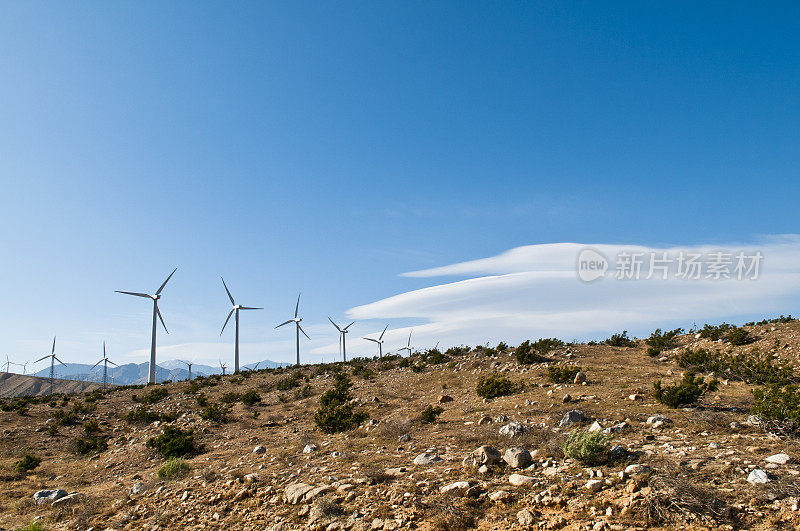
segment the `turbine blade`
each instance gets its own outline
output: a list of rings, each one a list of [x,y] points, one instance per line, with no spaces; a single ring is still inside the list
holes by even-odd
[[[225,322],[220,333],[221,336],[225,328],[231,317],[235,311],[235,309],[232,309],[229,313]]]
[[[302,332],[305,337],[310,340],[310,338],[298,323],[297,325],[298,329]]]
[[[375,339],[366,337],[363,337],[363,339],[378,343],[379,343],[379,341]]]
[[[342,330],[335,322],[332,321],[332,320],[329,316],[328,318],[329,320],[341,334]]]
[[[228,296],[233,306],[234,305],[235,307],[235,301],[230,292],[224,280],[225,279],[221,277],[222,281]]]
[[[60,363],[61,364],[65,366],[67,365],[65,364],[61,361],[61,360],[54,356],[54,359]]]
[[[55,350],[56,342],[56,337],[54,336],[53,346],[52,347],[52,352],[50,353],[54,354]]]
[[[285,322],[280,324],[275,327],[276,329],[290,323],[294,322],[294,320],[289,320]]]
[[[343,329],[343,330],[347,331],[346,330],[355,323],[355,321],[352,322]]]
[[[108,357],[107,356],[106,351],[106,344],[104,340],[103,345],[103,350],[104,358]]]
[[[108,363],[114,365],[114,366],[118,366],[117,364],[109,360],[107,360]]]
[[[142,293],[134,292],[121,291],[115,290],[116,293],[126,294],[139,297],[148,298],[152,298],[150,295]]]
[[[166,333],[169,334],[168,330],[164,322],[163,318],[157,305],[156,306],[156,311],[160,321]]]
[[[411,338],[413,331],[413,330],[409,333],[408,346],[409,348],[410,346]]]
[[[240,309],[243,310],[261,310],[265,308],[257,307],[249,307],[241,306]]]
[[[36,363],[37,363],[51,357],[51,355],[47,355],[33,362]]]
[[[173,271],[159,288],[156,292],[156,295],[160,295],[161,292],[164,288],[170,279],[174,274],[176,272],[177,268],[176,267]]]
[[[104,361],[106,360],[103,359],[99,361],[90,368],[90,370],[95,368],[98,365]]]
[[[295,313],[294,315],[295,319],[298,315],[299,309],[299,302],[301,294],[301,292],[298,296]]]
[[[385,333],[388,328],[388,324],[387,324],[384,330],[379,337],[379,339],[380,341],[383,337]]]

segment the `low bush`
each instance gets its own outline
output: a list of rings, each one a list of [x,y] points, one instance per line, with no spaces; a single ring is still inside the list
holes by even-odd
[[[306,384],[306,385],[302,387],[295,390],[293,395],[295,400],[300,400],[309,397],[313,395],[313,389],[310,384]]]
[[[228,415],[230,411],[230,407],[221,405],[216,403],[210,403],[200,411],[200,416],[202,419],[220,423],[227,423],[229,419]]]
[[[189,464],[184,459],[177,457],[179,458],[169,458],[158,471],[158,478],[165,481],[175,479],[186,476],[191,468]]]
[[[657,401],[671,408],[679,408],[689,406],[697,403],[707,392],[716,390],[718,383],[716,379],[709,382],[705,382],[703,377],[698,375],[693,371],[688,371],[680,382],[667,386],[663,386],[661,380],[657,380],[654,384],[655,393],[654,394]]]
[[[302,375],[299,371],[294,373],[290,376],[280,380],[276,383],[275,388],[280,391],[287,391],[300,386],[300,383],[302,379]]]
[[[84,431],[87,435],[91,435],[100,432],[98,421],[93,419],[88,421],[84,422],[83,427]]]
[[[101,453],[107,449],[107,438],[103,436],[89,436],[85,438],[76,438],[74,442],[75,444],[75,450],[77,454],[84,455],[95,453]]]
[[[415,373],[420,373],[425,371],[426,365],[424,362],[417,362],[419,363],[415,363],[410,366],[411,370]]]
[[[663,331],[657,328],[645,342],[648,346],[647,352],[648,356],[654,357],[659,355],[663,350],[671,350],[677,346],[676,337],[683,333],[683,329],[679,328],[670,331]]]
[[[789,362],[777,360],[772,353],[762,353],[756,349],[736,354],[700,349],[694,351],[687,349],[677,357],[678,365],[685,368],[707,372],[712,372],[728,379],[742,381],[755,385],[783,385],[795,381],[794,369]]]
[[[221,396],[220,400],[224,403],[228,404],[232,404],[240,400],[240,394],[233,392],[226,392]]]
[[[526,364],[541,363],[551,361],[546,356],[550,351],[563,346],[563,342],[555,338],[543,338],[531,343],[528,339],[518,346],[515,352],[516,359],[519,363]]]
[[[128,411],[123,417],[124,420],[131,423],[148,423],[158,421],[173,422],[176,418],[176,414],[162,414],[151,411],[148,407],[142,405]]]
[[[443,408],[436,406],[429,405],[421,412],[421,418],[423,422],[428,423],[434,423],[443,412]]]
[[[25,454],[22,459],[14,463],[14,468],[18,473],[23,474],[38,467],[41,462],[41,458],[27,454]]]
[[[548,378],[554,383],[571,383],[575,380],[575,376],[582,371],[582,368],[577,366],[571,366],[558,365],[554,366],[551,366],[547,368]]]
[[[562,447],[565,457],[571,458],[586,465],[593,466],[602,464],[608,461],[609,455],[609,437],[601,432],[590,432],[587,430],[574,430],[568,436]]]
[[[731,345],[738,346],[745,345],[753,341],[749,336],[749,332],[745,329],[740,327],[741,328],[736,328],[730,331],[727,336],[727,339]]]
[[[320,408],[315,412],[314,419],[317,426],[325,433],[334,433],[346,431],[356,427],[370,417],[366,412],[353,410],[353,405],[348,403],[352,398],[350,393],[351,381],[345,376],[341,374],[336,376],[334,387],[323,394],[320,399]]]
[[[140,399],[138,401],[144,404],[154,404],[160,401],[168,396],[169,394],[166,388],[162,387],[155,387],[147,393]]]
[[[630,347],[628,348],[636,347],[637,345],[636,341],[628,337],[626,330],[621,333],[614,334],[609,338],[604,341],[604,343],[611,346],[620,347]]]
[[[751,412],[767,422],[780,424],[785,430],[797,432],[800,428],[800,388],[794,384],[779,385],[774,384],[763,388],[757,388],[752,390],[755,402]]]
[[[161,434],[157,437],[148,439],[146,446],[155,449],[165,458],[179,458],[194,455],[198,453],[198,449],[194,442],[193,429],[184,430],[172,424],[165,424]]]
[[[521,390],[521,385],[514,382],[502,375],[492,375],[488,377],[481,376],[476,387],[476,392],[480,397],[490,399],[498,397],[511,395]]]
[[[240,399],[242,403],[248,406],[252,406],[258,403],[261,403],[261,398],[259,394],[254,390],[249,390],[241,395]]]

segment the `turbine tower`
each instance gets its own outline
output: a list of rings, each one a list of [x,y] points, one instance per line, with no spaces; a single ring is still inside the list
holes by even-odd
[[[296,365],[299,366],[300,364],[300,346],[299,335],[301,331],[310,341],[310,338],[305,332],[300,325],[302,318],[298,318],[299,308],[300,293],[298,297],[294,318],[287,321],[276,326],[276,329],[281,327],[287,324],[294,323],[296,326]]]
[[[103,346],[103,358],[94,365],[91,369],[93,369],[99,365],[100,363],[104,363],[103,380],[103,389],[106,390],[107,386],[107,367],[109,363],[115,366],[119,366],[108,358],[106,352],[106,346],[104,341]]]
[[[193,364],[193,361],[188,362],[181,360],[180,361],[186,365],[187,365],[188,369],[188,380],[191,380],[191,368]]]
[[[406,347],[401,347],[403,348],[398,349],[398,351],[408,350],[409,354],[409,357],[412,353],[413,349],[413,347],[411,347],[411,336],[413,332],[413,329],[409,334],[408,342]]]
[[[54,367],[54,364],[57,360],[60,364],[65,365],[63,362],[56,357],[55,352],[56,338],[54,335],[54,339],[51,354],[43,357],[33,363],[37,363],[46,359],[49,358],[51,359],[50,380],[50,395],[54,394],[53,393]]]
[[[348,325],[343,328],[339,327],[329,316],[328,319],[339,332],[340,334],[339,346],[343,357],[343,361],[345,362],[347,361],[346,354],[346,335],[350,326],[356,322],[354,321]]]
[[[220,335],[221,336],[232,315],[235,313],[235,373],[239,373],[239,310],[259,310],[264,308],[248,307],[236,304],[236,303],[225,283],[224,278],[221,277],[225,289],[233,307],[228,315],[226,320],[222,328]]]
[[[379,357],[382,358],[382,346],[384,342],[383,337],[385,333],[388,328],[388,324],[387,324],[384,330],[381,334],[378,339],[363,337],[363,339],[373,342],[377,343],[377,344],[379,348]]]
[[[8,373],[10,368],[10,364],[11,366],[12,362],[10,362],[8,355],[6,355],[7,361],[5,365],[5,372]]]
[[[158,308],[158,301],[161,297],[161,293],[164,288],[177,269],[176,267],[173,271],[153,295],[143,293],[122,291],[116,291],[114,292],[140,297],[153,299],[153,313],[152,328],[151,349],[149,373],[148,384],[156,384],[156,348],[157,326],[157,318],[159,319],[166,333],[168,332],[163,319]]]

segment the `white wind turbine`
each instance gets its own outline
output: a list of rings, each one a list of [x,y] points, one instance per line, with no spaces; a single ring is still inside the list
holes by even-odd
[[[225,376],[226,372],[227,365],[222,363],[221,359],[220,361],[219,361],[222,373],[222,376]]]
[[[294,318],[287,321],[276,326],[276,329],[283,326],[287,324],[294,323],[296,326],[296,365],[299,366],[300,364],[300,346],[299,335],[301,331],[310,341],[310,338],[305,332],[300,325],[302,318],[298,317],[299,310],[299,306],[300,294],[298,296],[296,308]]]
[[[9,373],[10,366],[12,363],[9,358],[7,354],[6,357],[7,361],[5,365],[5,371],[3,372]]]
[[[106,345],[104,341],[103,346],[103,358],[96,363],[90,370],[96,368],[100,363],[104,363],[103,378],[103,389],[105,390],[107,387],[107,367],[109,363],[115,366],[119,366],[113,362],[107,357],[106,350]]]
[[[164,288],[177,269],[176,267],[173,271],[153,295],[143,293],[122,291],[116,291],[114,292],[145,298],[149,298],[153,300],[153,315],[152,326],[151,349],[149,372],[148,384],[156,384],[156,347],[157,325],[157,318],[159,319],[166,333],[168,332],[163,319],[158,308],[158,301],[161,297],[161,293]]]
[[[379,349],[379,357],[382,358],[382,346],[384,342],[383,337],[385,333],[388,328],[388,324],[387,324],[384,330],[380,335],[378,339],[371,338],[367,337],[363,337],[363,339],[373,342],[378,344]]]
[[[413,329],[409,334],[408,342],[406,347],[403,347],[399,349],[398,348],[398,352],[405,350],[408,350],[409,354],[410,355],[411,355],[413,351],[413,347],[411,345],[411,336],[413,332]]]
[[[180,362],[185,364],[188,368],[188,380],[190,380],[192,379],[191,374],[191,368],[193,364],[193,360],[188,362],[187,361],[179,360]]]
[[[56,357],[55,352],[56,338],[54,335],[54,339],[51,354],[43,357],[33,363],[37,363],[46,359],[49,358],[51,359],[50,380],[50,396],[53,392],[54,368],[54,363],[57,361],[63,365],[66,365]]]
[[[225,283],[224,278],[221,277],[224,286],[228,296],[233,306],[222,328],[220,335],[221,336],[232,315],[235,313],[235,361],[234,372],[239,373],[239,310],[259,310],[264,308],[248,307],[236,304],[236,303]]]
[[[340,334],[339,343],[340,350],[343,357],[343,361],[345,362],[347,361],[346,354],[346,335],[348,332],[348,328],[353,325],[355,321],[352,322],[348,325],[343,328],[339,327],[330,317],[328,317],[333,326],[338,330]]]

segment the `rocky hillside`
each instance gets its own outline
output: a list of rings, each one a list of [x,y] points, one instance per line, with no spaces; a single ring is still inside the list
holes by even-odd
[[[454,349],[445,353],[268,371],[75,396],[59,396],[50,401],[5,401],[0,416],[3,431],[0,458],[0,528],[15,529],[38,522],[46,529],[439,529],[799,529],[800,451],[792,422],[756,405],[752,389],[780,382],[791,396],[800,346],[800,322],[791,321],[752,325],[741,329],[713,329],[706,336],[687,334],[631,342],[621,335],[609,344],[536,343],[522,347],[520,363],[514,349]]]
[[[50,393],[50,382],[49,378],[18,374],[12,373],[0,372],[0,397],[42,396]],[[102,384],[80,381],[58,379],[54,379],[53,386],[54,392],[59,393],[68,394],[89,392],[98,389],[102,389]]]

